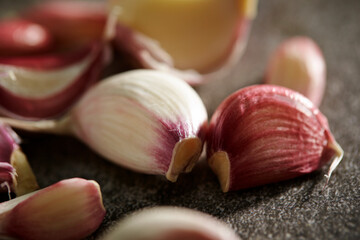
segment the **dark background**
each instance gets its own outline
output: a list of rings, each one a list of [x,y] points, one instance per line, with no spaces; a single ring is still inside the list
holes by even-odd
[[[327,188],[322,192],[327,168],[289,181],[236,192],[222,193],[216,178],[207,166],[203,159],[190,174],[181,175],[177,183],[169,183],[164,177],[139,174],[117,166],[101,158],[74,138],[45,135],[32,135],[20,133],[23,140],[22,148],[27,155],[41,187],[45,187],[60,180],[73,177],[81,177],[95,180],[100,184],[107,213],[104,221],[98,230],[88,239],[97,239],[115,221],[140,208],[158,205],[182,206],[199,210],[217,217],[229,224],[244,239],[360,239],[360,166],[359,162],[360,134],[360,0],[314,0],[310,1],[262,0],[259,5],[259,12],[252,29],[247,49],[236,70],[227,79],[211,82],[196,89],[204,101],[210,116],[223,99],[239,88],[252,84],[261,83],[268,58],[276,46],[284,39],[296,35],[305,35],[314,39],[323,51],[327,65],[327,83],[325,95],[320,109],[328,118],[333,134],[345,152],[344,159],[335,172]],[[0,12],[2,16],[11,15],[12,10],[19,9],[32,1],[18,1],[0,0]]]

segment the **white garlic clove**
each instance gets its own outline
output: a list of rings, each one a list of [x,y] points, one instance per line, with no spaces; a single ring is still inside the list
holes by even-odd
[[[177,207],[154,207],[138,211],[123,219],[108,232],[101,240],[112,240],[116,239],[129,240],[184,240],[238,240],[239,238],[234,231],[221,221],[209,215],[194,210]]]
[[[159,70],[169,72],[182,78],[191,84],[198,84],[213,79],[220,78],[229,73],[238,61],[245,47],[252,19],[255,15],[257,3],[255,0],[225,1],[210,0],[206,1],[139,1],[114,0],[109,1],[110,9],[118,8],[119,23],[114,41],[117,48],[133,57],[140,67]]]

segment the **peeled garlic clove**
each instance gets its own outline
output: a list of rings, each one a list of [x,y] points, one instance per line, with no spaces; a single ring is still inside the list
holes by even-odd
[[[299,93],[283,87],[272,85],[258,85],[242,89],[229,96],[216,110],[211,120],[208,133],[207,146],[207,153],[209,165],[218,177],[222,188],[224,192],[257,186],[289,179],[311,172],[321,167],[333,158],[334,160],[327,175],[328,179],[343,157],[343,151],[337,143],[330,131],[326,118],[309,100]]]
[[[0,204],[0,236],[4,237],[20,239],[33,240],[51,239],[55,240],[70,239],[82,239],[94,232],[98,227],[102,221],[105,215],[105,210],[102,201],[101,191],[99,185],[94,181],[89,181],[78,178],[73,178],[61,181],[46,188],[8,201]]]
[[[19,146],[20,140],[16,133],[9,127],[4,124],[0,122],[0,190],[9,192],[12,191],[18,196],[32,192],[39,188],[34,174],[28,162],[26,157],[21,150]]]
[[[63,47],[86,44],[95,40],[101,40],[105,26],[107,17],[107,11],[103,2],[75,1],[47,1],[31,7],[22,14],[26,18],[50,29],[52,34],[55,36],[57,44]]]
[[[294,37],[284,41],[274,52],[269,61],[265,77],[265,82],[269,84],[274,84],[290,88],[301,93],[312,101],[316,106],[320,105],[324,93],[326,78],[326,64],[321,50],[313,40],[307,37]]]
[[[159,70],[172,73],[184,79],[191,84],[198,84],[211,79],[222,78],[237,63],[245,47],[252,18],[254,18],[257,4],[256,0],[224,1],[211,0],[207,1],[164,1],[160,0],[144,1],[134,0],[130,1],[122,0],[109,0],[109,7],[111,11],[118,9],[119,24],[116,31],[115,44],[120,51],[125,52],[133,57],[140,67]]]
[[[181,240],[185,239],[190,240],[237,240],[239,239],[233,230],[224,223],[217,219],[209,215],[190,209],[175,207],[153,207],[136,212],[122,220],[109,231],[101,240],[111,240],[115,239],[130,240]]]
[[[0,56],[4,56],[23,55],[42,52],[49,50],[53,43],[53,39],[51,34],[48,29],[43,26],[27,20],[21,19],[8,19],[0,22]]]
[[[59,120],[39,121],[35,122],[1,118],[0,119],[13,126],[31,131],[50,132],[58,134],[72,134],[76,136],[101,155],[115,163],[133,170],[144,173],[166,175],[168,180],[175,181],[180,173],[190,171],[198,160],[202,150],[207,124],[207,114],[204,104],[198,95],[185,81],[167,73],[151,70],[135,70],[113,76],[100,82],[86,93],[74,107],[68,115]]]
[[[42,56],[12,57],[0,58],[0,114],[17,118],[28,118],[32,119],[47,118],[58,116],[70,107],[81,95],[87,88],[97,81],[104,65],[104,46],[102,42],[95,42],[79,49],[73,50],[65,54],[55,54]]]

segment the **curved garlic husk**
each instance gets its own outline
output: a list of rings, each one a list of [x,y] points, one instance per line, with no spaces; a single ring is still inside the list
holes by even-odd
[[[211,119],[207,142],[207,154],[209,165],[217,175],[224,192],[257,186],[289,179],[311,172],[326,164],[329,160],[334,159],[327,176],[328,180],[331,174],[343,157],[343,151],[330,132],[326,117],[322,115],[312,102],[299,93],[283,87],[272,85],[258,85],[242,89],[229,96],[218,108]]]
[[[302,37],[294,37],[286,40],[278,47],[270,58],[266,72],[265,79],[265,83],[278,85],[290,88],[301,93],[312,101],[316,106],[320,105],[325,90],[326,74],[326,64],[321,50],[313,40],[307,37]]]
[[[245,47],[252,18],[254,18],[257,1],[253,0],[241,0],[219,1],[215,0],[203,1],[145,1],[109,0],[110,8],[118,8],[119,23],[116,31],[115,44],[119,50],[133,57],[140,67],[159,70],[169,72],[182,78],[191,84],[198,84],[211,79],[217,79],[229,74],[229,70],[236,65]]]
[[[239,239],[233,230],[224,223],[213,217],[204,213],[189,209],[176,207],[153,207],[136,212],[122,220],[109,231],[102,239],[105,240],[120,239],[125,240],[168,240],[166,239],[177,240],[189,239],[196,240],[237,240]]]
[[[39,24],[49,29],[56,40],[57,47],[63,48],[77,46],[87,44],[95,40],[102,40],[107,18],[107,13],[104,2],[85,1],[73,0],[61,1],[57,0],[55,1],[46,1],[31,7],[21,14],[23,17]]]
[[[72,103],[76,101],[86,89],[98,79],[104,64],[104,47],[102,42],[94,42],[86,46],[66,54],[56,54],[40,56],[16,57],[12,57],[0,58],[0,114],[17,118],[27,118],[31,119],[48,118],[58,116],[70,107]]]
[[[43,52],[48,50],[52,47],[53,43],[53,37],[48,29],[45,27],[30,21],[22,19],[8,19],[0,22],[0,56],[4,56],[23,55]]]
[[[115,163],[139,172],[165,175],[171,181],[175,181],[180,173],[190,171],[198,160],[202,150],[207,124],[207,113],[204,105],[197,93],[186,83],[182,80],[169,74],[152,70],[136,70],[112,76],[100,82],[85,94],[68,115],[58,121],[49,121],[29,122],[0,118],[13,126],[34,131],[39,131],[74,134],[101,155]]]
[[[18,196],[20,196],[36,190],[38,186],[35,176],[28,162],[26,157],[21,150],[19,146],[20,140],[16,134],[11,128],[0,122],[0,191],[12,191]]]
[[[78,178],[74,178],[61,181],[48,187],[2,203],[0,205],[0,235],[1,239],[47,240],[51,239],[55,240],[82,239],[94,232],[102,222],[105,215],[105,210],[102,201],[102,197],[99,185],[94,181],[90,181]]]

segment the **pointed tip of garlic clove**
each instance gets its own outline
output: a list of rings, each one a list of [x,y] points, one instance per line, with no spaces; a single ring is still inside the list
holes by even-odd
[[[0,204],[0,208],[2,220],[1,231],[4,235],[17,238],[33,240],[50,239],[58,240],[67,239],[81,239],[89,235],[95,231],[103,220],[105,213],[99,186],[95,181],[89,181],[78,178],[75,178],[61,181],[46,188],[14,199]]]
[[[223,222],[207,214],[195,210],[179,207],[161,206],[163,207],[156,207],[140,210],[127,217],[126,217],[117,224],[107,233],[100,239],[105,240],[121,239],[124,240],[180,240],[186,239],[199,240],[238,240],[239,238],[234,231]]]
[[[183,139],[176,143],[174,148],[171,162],[168,170],[166,173],[166,177],[169,181],[176,182],[177,179],[180,173],[186,172],[187,173],[191,171],[197,162],[200,156],[202,149],[203,144],[201,139],[197,137],[193,137],[191,138]]]
[[[265,83],[283,86],[299,92],[308,98],[317,106],[319,106],[322,100],[325,88],[326,78],[326,64],[322,53],[318,45],[310,38],[302,36],[298,36],[287,39],[279,45],[270,58],[268,64],[265,76]]]
[[[229,191],[230,181],[230,164],[231,164],[228,156],[226,152],[220,151],[218,151],[213,154],[208,161],[208,163],[213,172],[217,175],[221,188],[223,192],[227,192]]]

